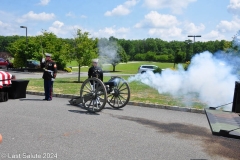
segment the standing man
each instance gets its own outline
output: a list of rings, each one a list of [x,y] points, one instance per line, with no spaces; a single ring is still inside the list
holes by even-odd
[[[102,82],[103,80],[103,72],[101,68],[101,67],[98,66],[98,59],[93,59],[92,62],[92,67],[89,68],[88,73],[88,78],[95,77],[101,80]]]
[[[55,62],[51,59],[51,54],[47,53],[44,54],[46,55],[45,62],[43,59],[42,63],[44,63],[40,66],[44,67],[44,72],[42,77],[44,80],[44,85],[45,99],[42,100],[52,101],[50,100],[52,100],[53,84],[54,81],[56,77],[57,73],[57,66]]]

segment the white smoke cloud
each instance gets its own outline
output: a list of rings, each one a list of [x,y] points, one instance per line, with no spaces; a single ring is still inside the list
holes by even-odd
[[[238,79],[236,75],[232,72],[234,67],[229,63],[223,59],[218,58],[208,51],[207,51],[200,54],[194,56],[191,61],[188,71],[186,71],[182,68],[176,71],[169,69],[164,70],[161,74],[155,74],[152,72],[147,72],[143,74],[138,74],[129,78],[128,81],[130,82],[135,81],[139,81],[153,88],[157,89],[160,94],[165,93],[169,93],[173,96],[183,96],[187,100],[194,98],[198,94],[198,99],[203,102],[210,106],[216,106],[228,103],[233,101],[233,98],[235,83]],[[224,109],[230,110],[230,105]],[[187,102],[187,104],[191,104],[191,102]],[[220,57],[223,58],[224,56]]]
[[[234,47],[237,47],[239,51],[240,49],[240,29],[237,34],[234,36],[233,43]]]
[[[110,40],[103,38],[105,39],[100,39],[98,43],[99,55],[99,59],[101,64],[109,64],[118,63],[120,60],[120,58],[117,51],[118,51],[118,47],[117,42],[113,41],[108,41]]]

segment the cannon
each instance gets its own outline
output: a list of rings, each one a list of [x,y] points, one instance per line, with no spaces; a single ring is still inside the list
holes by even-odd
[[[111,107],[117,109],[124,107],[129,101],[130,97],[130,89],[128,84],[127,81],[120,77],[113,76],[108,82],[103,82],[97,78],[89,78],[84,81],[80,89],[80,95],[81,96],[72,98],[69,102],[72,105],[80,105],[84,108],[91,112],[100,112],[105,106],[107,102]]]

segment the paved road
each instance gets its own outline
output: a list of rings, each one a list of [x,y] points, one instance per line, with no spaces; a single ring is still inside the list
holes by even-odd
[[[38,73],[24,72],[18,72],[9,70],[3,70],[5,71],[6,71],[16,76],[17,79],[22,79],[37,78],[42,78],[42,73]],[[58,73],[57,78],[61,78],[74,77],[78,77],[78,72],[73,72],[71,73]],[[130,75],[134,75],[132,74],[127,74],[111,73],[104,73],[104,76],[119,76]],[[87,72],[81,72],[80,76],[85,77],[87,77]],[[0,69],[1,70],[2,70],[4,69]]]
[[[43,158],[47,152],[49,156],[54,156],[57,154],[57,159],[70,160],[88,159],[125,160],[141,159],[144,160],[179,160],[202,159],[216,160],[227,159],[238,159],[240,156],[240,141],[238,140],[219,137],[211,135],[211,134],[205,114],[199,114],[132,106],[128,105],[121,110],[114,110],[107,106],[102,112],[92,115],[79,107],[68,105],[68,99],[60,98],[55,98],[50,102],[40,100],[44,97],[39,96],[27,95],[27,99],[18,99],[0,103],[0,132],[3,137],[3,142],[0,146],[0,159],[19,157],[22,159],[27,156],[37,156]]]

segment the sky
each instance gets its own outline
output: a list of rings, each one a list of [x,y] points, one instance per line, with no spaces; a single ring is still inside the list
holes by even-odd
[[[183,41],[189,39],[194,40],[187,35],[201,35],[201,37],[196,37],[196,41],[226,40],[230,41],[240,28],[240,0],[0,0],[0,35],[5,36],[17,35],[21,36],[25,36],[26,30],[19,26],[27,26],[27,32],[28,36],[33,36],[40,35],[45,30],[53,33],[62,38],[73,38],[76,34],[76,30],[80,29],[85,32],[89,32],[90,36],[96,38],[108,38],[111,36],[121,39],[131,39],[129,40],[152,38],[159,38],[166,41],[174,41],[172,40]]]

